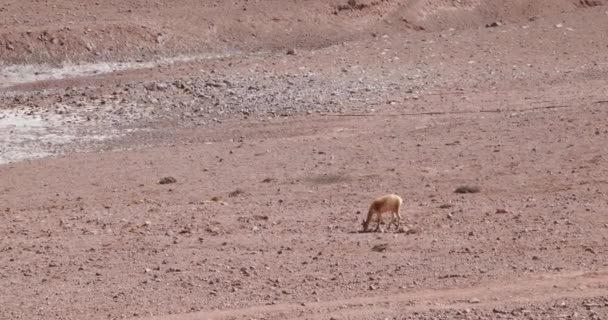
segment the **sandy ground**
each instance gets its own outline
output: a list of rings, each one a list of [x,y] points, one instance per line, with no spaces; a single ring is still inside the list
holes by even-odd
[[[0,319],[129,319],[152,320],[226,319],[603,319],[608,317],[607,201],[608,183],[608,96],[606,92],[608,8],[602,1],[427,1],[322,2],[268,1],[200,2],[98,2],[32,3],[7,1],[0,5],[0,58],[0,240]],[[404,230],[361,233],[361,222],[373,197],[392,191],[404,197]],[[460,186],[478,187],[478,193],[455,193]],[[195,37],[213,25],[213,36]],[[117,49],[96,52],[92,46]],[[159,183],[166,177],[174,177],[174,183]],[[78,43],[90,39],[90,50]],[[86,37],[75,32],[88,27]],[[173,22],[182,14],[184,23]]]

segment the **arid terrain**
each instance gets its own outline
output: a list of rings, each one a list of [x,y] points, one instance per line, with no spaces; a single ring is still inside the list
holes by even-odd
[[[608,0],[366,0],[104,1],[4,1],[0,5],[0,319],[125,319],[154,320],[244,319],[608,319],[608,11]],[[404,198],[402,230],[360,233],[371,200],[388,192]]]

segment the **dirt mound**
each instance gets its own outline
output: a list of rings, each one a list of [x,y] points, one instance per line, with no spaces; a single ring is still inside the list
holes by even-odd
[[[163,32],[140,25],[132,24],[110,24],[110,25],[74,27],[64,27],[56,29],[31,30],[19,32],[10,32],[0,36],[0,52],[5,61],[11,63],[48,62],[66,61],[88,57],[91,59],[120,56],[126,56],[136,59],[144,57],[155,52],[156,48],[164,45]],[[172,45],[178,48],[179,42]]]
[[[606,0],[522,0],[505,2],[496,0],[487,1],[475,0],[344,0],[296,2],[290,0],[279,5],[270,1],[236,1],[229,3],[218,1],[134,1],[110,1],[98,2],[93,5],[76,1],[60,1],[53,5],[9,0],[0,5],[0,52],[0,64],[43,63],[128,59],[133,60],[146,60],[151,57],[239,51],[281,50],[295,47],[306,48],[319,48],[380,33],[431,31],[453,28],[457,29],[479,27],[497,21],[510,22],[537,17],[559,14],[563,12],[606,4]]]
[[[411,1],[399,11],[397,17],[402,17],[402,20],[407,20],[426,29],[435,31],[452,28],[460,29],[481,27],[496,21],[515,22],[533,18],[551,16],[583,8],[604,5],[607,1],[569,0],[523,0],[511,1],[489,0],[484,1],[480,0],[420,0],[418,1]]]

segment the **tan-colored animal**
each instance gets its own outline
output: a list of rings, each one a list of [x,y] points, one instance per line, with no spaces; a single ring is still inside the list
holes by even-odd
[[[374,215],[377,215],[377,223],[375,231],[379,231],[381,219],[383,213],[388,212],[392,214],[391,221],[387,228],[388,231],[393,223],[398,230],[401,222],[400,208],[403,202],[401,197],[395,194],[388,194],[383,196],[376,198],[372,203],[369,208],[367,219],[362,223],[364,233],[368,231],[369,224],[370,224]]]

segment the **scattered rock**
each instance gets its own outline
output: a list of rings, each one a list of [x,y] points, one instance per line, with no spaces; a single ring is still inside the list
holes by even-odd
[[[225,202],[220,198],[216,196],[215,196],[208,200],[207,200],[202,203],[215,203],[223,205],[227,205],[227,203]]]
[[[583,306],[587,308],[588,309],[596,307],[602,307],[602,305],[598,303],[585,302],[584,304],[583,302]]]
[[[589,247],[587,247],[586,246],[585,251],[593,254],[596,254],[596,252],[593,248]]]
[[[491,22],[493,23],[486,24],[486,28],[495,27],[503,26],[502,25],[502,23],[500,22]]]
[[[210,82],[206,82],[204,86],[211,87],[219,88],[224,86],[224,83],[212,82],[211,80]]]
[[[296,55],[297,53],[295,49],[288,49],[286,53],[288,55]]]
[[[153,91],[166,89],[168,85],[154,82],[151,82],[149,83],[144,84],[144,88],[149,91]]]
[[[164,90],[168,89],[169,86],[165,83],[161,83],[163,82],[159,83],[155,83],[157,84],[155,86],[157,90]]]
[[[380,244],[373,246],[371,250],[375,252],[385,252],[388,247],[388,243],[384,243],[386,244]]]
[[[473,298],[469,300],[469,303],[473,304],[477,304],[481,302],[480,299],[476,298]]]
[[[178,182],[177,181],[177,179],[173,177],[169,176],[165,177],[164,177],[159,180],[158,183],[162,185],[166,184],[170,184]]]
[[[236,197],[240,195],[244,194],[244,191],[240,189],[237,189],[235,190],[231,192],[230,192],[228,196],[231,197]]]
[[[456,193],[463,194],[473,193],[477,193],[481,191],[480,187],[476,186],[468,186],[464,185],[466,186],[460,186],[457,188],[456,188],[454,192]]]
[[[181,235],[186,234],[190,234],[191,232],[191,227],[189,226],[185,226],[177,233]]]
[[[403,233],[407,235],[417,234],[420,233],[420,230],[416,228],[407,228],[407,230],[404,226],[400,226],[399,230],[398,231],[399,233]]]

